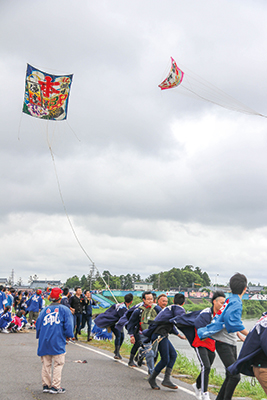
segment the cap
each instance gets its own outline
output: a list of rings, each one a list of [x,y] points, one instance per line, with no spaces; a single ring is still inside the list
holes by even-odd
[[[39,295],[43,292],[39,289],[36,291],[37,295]]]
[[[50,296],[50,300],[59,300],[62,296],[63,291],[59,288],[53,288],[51,291]]]

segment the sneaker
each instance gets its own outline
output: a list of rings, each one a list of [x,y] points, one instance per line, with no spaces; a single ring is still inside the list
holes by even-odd
[[[50,392],[50,388],[46,385],[44,385],[43,388],[43,393],[49,393]]]
[[[8,333],[6,334],[10,333],[7,329],[4,329],[0,332],[4,333]]]
[[[197,399],[202,400],[201,391],[201,389],[198,389],[196,384],[195,382],[192,386],[195,392],[195,395]],[[208,398],[206,399],[208,400]]]
[[[65,393],[66,390],[64,388],[60,388],[58,389],[54,387],[51,387],[49,391],[51,394],[60,394]]]
[[[210,400],[209,392],[204,392],[202,395],[202,400]]]

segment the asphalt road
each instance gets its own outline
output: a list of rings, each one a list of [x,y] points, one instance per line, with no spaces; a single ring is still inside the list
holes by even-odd
[[[195,396],[191,386],[176,379],[172,379],[179,386],[179,390],[172,390],[161,386],[161,390],[157,391],[151,389],[147,379],[147,373],[146,368],[129,368],[127,364],[128,360],[117,361],[113,360],[113,354],[83,343],[79,342],[75,344],[69,344],[67,348],[66,363],[63,370],[62,379],[62,386],[66,389],[66,393],[61,395],[65,400],[76,399],[102,400],[106,399],[119,400],[125,399],[130,400],[155,400],[159,399],[163,400],[170,399],[194,400]],[[41,361],[37,354],[37,341],[35,337],[35,330],[28,333],[6,334],[0,334],[0,361],[1,365],[0,380],[0,400],[40,400],[50,398],[51,394],[42,393],[41,370]],[[85,360],[89,363],[83,364],[73,362],[77,360]],[[211,394],[211,399],[216,398]]]

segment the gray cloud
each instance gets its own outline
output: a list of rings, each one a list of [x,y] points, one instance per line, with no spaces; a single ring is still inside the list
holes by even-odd
[[[79,238],[101,270],[106,269],[118,274],[138,272],[144,277],[151,273],[188,264],[198,265],[212,275],[217,271],[225,282],[234,269],[249,274],[253,264],[253,280],[266,282],[262,268],[266,263],[266,119],[235,113],[188,95],[183,87],[163,92],[156,86],[167,76],[172,55],[185,73],[185,83],[201,95],[204,86],[209,96],[219,95],[220,101],[231,102],[218,88],[259,112],[266,113],[265,63],[264,54],[267,29],[265,24],[267,9],[265,2],[258,2],[257,9],[252,1],[225,1],[223,5],[209,1],[196,2],[186,1],[104,1],[94,2],[46,1],[45,6],[32,0],[1,3],[0,23],[1,85],[0,108],[1,123],[0,134],[0,184],[2,188],[0,215],[1,274],[7,277],[12,269],[25,280],[35,272],[41,277],[66,278],[70,275],[87,273],[90,263],[75,241],[63,209],[51,156],[48,146],[52,148],[65,206]],[[53,74],[74,73],[67,122],[40,121],[21,113],[23,99],[26,62]],[[206,80],[216,86],[207,88]]]

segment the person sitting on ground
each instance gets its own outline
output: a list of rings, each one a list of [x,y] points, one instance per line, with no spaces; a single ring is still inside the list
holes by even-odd
[[[225,380],[217,396],[216,400],[227,400],[231,399],[235,389],[240,380],[240,374],[233,375],[226,369],[236,361],[237,357],[237,332],[241,332],[242,335],[247,336],[248,332],[245,328],[241,320],[242,312],[242,297],[246,291],[247,287],[247,279],[243,274],[237,273],[230,278],[230,288],[233,294],[226,301],[223,306],[215,316],[211,323],[205,327],[197,329],[197,333],[200,339],[204,339],[208,337],[215,339],[216,350],[226,370],[226,375]]]
[[[39,339],[37,354],[41,357],[42,363],[42,376],[43,392],[45,393],[58,394],[65,393],[65,389],[61,387],[61,380],[62,370],[65,363],[66,341],[73,336],[73,316],[70,310],[66,307],[60,304],[62,292],[61,288],[52,288],[50,296],[51,304],[42,310],[36,322],[36,338]],[[52,375],[52,363],[54,363],[53,370],[53,378]]]
[[[204,340],[200,339],[197,334],[197,329],[205,326],[211,323],[211,321],[223,305],[225,300],[225,295],[223,291],[215,291],[211,300],[212,306],[205,309],[201,311],[199,315],[195,321],[195,338],[192,345],[195,349],[197,356],[201,366],[201,371],[194,384],[193,385],[196,395],[199,400],[208,400],[210,399],[208,391],[208,387],[209,375],[213,362],[215,358],[215,342],[213,339],[207,338]]]
[[[10,306],[7,306],[5,309],[5,310],[0,317],[0,332],[5,333],[9,333],[8,327],[9,328],[12,321],[11,310]]]
[[[119,351],[124,339],[124,335],[123,330],[121,332],[115,325],[120,319],[127,311],[132,303],[133,299],[133,295],[130,293],[126,295],[125,294],[123,303],[114,304],[107,310],[103,313],[97,316],[94,321],[97,326],[102,329],[105,328],[110,327],[111,331],[115,334],[115,348],[114,355],[115,353],[114,359],[122,359]]]
[[[13,328],[12,331],[17,332],[21,331],[22,327],[22,322],[20,316],[21,315],[22,315],[20,311],[18,312],[13,316],[11,324],[13,324]]]
[[[25,328],[26,328],[27,323],[28,323],[26,318],[25,315],[25,311],[23,310],[19,311],[18,310],[17,315],[21,320],[22,325],[22,329]]]

